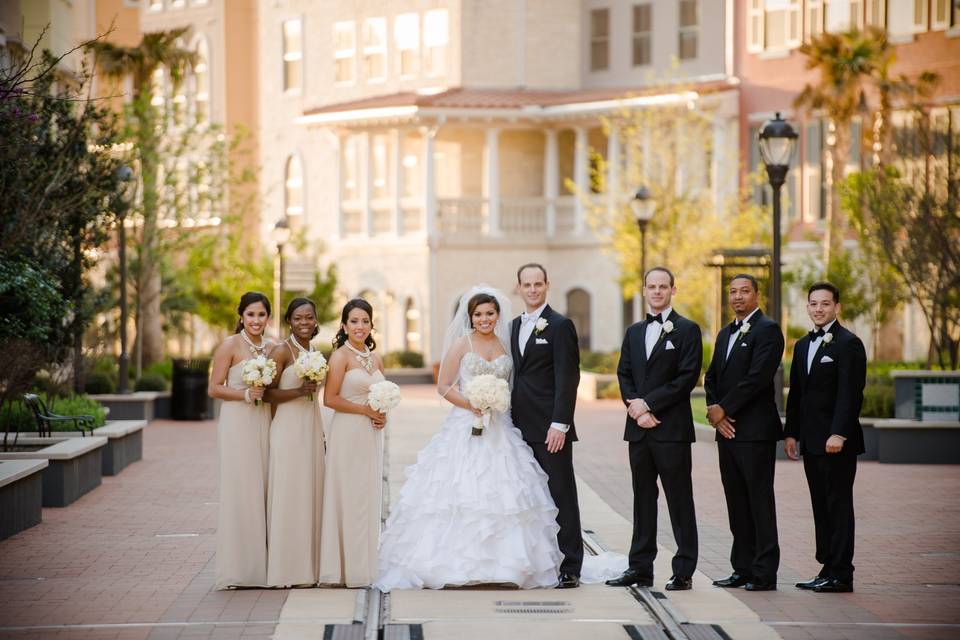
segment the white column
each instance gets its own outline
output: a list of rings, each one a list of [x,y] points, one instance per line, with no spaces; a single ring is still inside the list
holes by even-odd
[[[557,129],[545,129],[543,193],[546,202],[545,213],[546,233],[549,238],[556,234],[556,200],[559,192],[558,177],[558,160]]]
[[[361,170],[360,182],[361,192],[361,199],[362,233],[368,236],[373,236],[373,226],[371,200],[373,183],[372,174],[372,137],[368,131],[362,134],[360,148],[361,160],[360,164]]]
[[[620,157],[620,150],[619,127],[615,124],[611,124],[608,138],[607,155],[606,198],[608,215],[614,216],[621,197],[620,170],[621,166]]]
[[[395,235],[399,235],[403,233],[403,226],[401,200],[403,171],[402,164],[402,132],[398,129],[391,129],[391,158],[390,167],[392,174],[392,185],[393,189],[392,208],[392,231]]]
[[[437,132],[436,126],[422,129],[424,142],[423,149],[424,156],[423,161],[424,171],[423,192],[424,202],[423,206],[424,216],[424,228],[429,238],[434,238],[436,234],[436,223],[437,209],[434,164],[434,145]]]
[[[500,234],[500,223],[499,144],[499,129],[489,127],[485,132],[484,161],[485,177],[483,194],[487,202],[487,234],[493,236]]]
[[[588,172],[588,147],[587,132],[584,127],[575,127],[574,181],[577,187],[577,196],[574,201],[575,205],[574,214],[574,233],[582,233],[584,226],[584,210],[583,197],[590,197],[590,192]]]

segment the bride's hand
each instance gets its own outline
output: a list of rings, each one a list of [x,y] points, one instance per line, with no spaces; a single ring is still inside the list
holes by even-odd
[[[482,417],[483,413],[482,410],[479,409],[468,403],[466,408],[473,413],[478,417]]]

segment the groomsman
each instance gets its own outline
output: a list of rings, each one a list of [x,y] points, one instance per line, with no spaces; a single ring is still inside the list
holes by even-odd
[[[731,588],[743,586],[750,591],[775,591],[780,555],[777,528],[774,489],[775,457],[777,442],[782,439],[782,425],[776,404],[774,379],[784,350],[784,340],[780,327],[758,308],[759,291],[756,279],[751,275],[739,274],[729,284],[728,300],[736,316],[735,321],[721,330],[717,337],[711,363],[705,376],[707,419],[717,432],[719,463],[733,541],[730,559],[734,572],[726,578],[714,581],[715,586]]]
[[[687,590],[691,588],[698,555],[698,539],[692,485],[691,443],[696,440],[689,396],[699,379],[702,362],[701,332],[699,326],[672,309],[671,301],[676,292],[674,276],[667,268],[655,267],[645,275],[644,296],[650,311],[645,320],[628,328],[623,342],[617,371],[622,399],[628,408],[624,438],[628,443],[634,497],[633,530],[628,569],[618,578],[606,582],[611,586],[653,586],[653,565],[657,553],[658,475],[664,489],[677,549],[672,561],[672,576],[665,586],[666,590]]]
[[[815,328],[797,342],[794,353],[787,406],[785,452],[790,459],[797,460],[801,453],[812,502],[816,542],[816,560],[824,566],[813,580],[796,584],[798,588],[822,593],[853,592],[854,519],[853,490],[858,454],[864,452],[863,432],[859,420],[866,375],[866,355],[862,340],[839,324],[840,291],[829,282],[818,282],[809,287],[807,310]]]

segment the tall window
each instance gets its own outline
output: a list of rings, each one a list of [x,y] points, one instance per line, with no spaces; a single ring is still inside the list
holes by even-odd
[[[404,308],[404,323],[405,327],[404,346],[405,350],[409,351],[420,352],[422,348],[420,328],[420,312],[416,307],[413,298],[407,298]]]
[[[595,9],[590,12],[590,71],[601,71],[609,69],[609,31],[609,9]]]
[[[293,91],[298,92],[302,90],[303,76],[302,22],[298,19],[284,21],[282,30],[283,40],[283,83],[284,91]]]
[[[591,345],[591,329],[590,312],[591,303],[590,294],[582,288],[574,288],[567,292],[566,296],[567,308],[567,315],[573,322],[577,332],[579,340],[579,347],[582,349],[590,349]]]
[[[803,140],[804,148],[804,175],[806,182],[805,187],[806,219],[810,221],[822,219],[826,216],[825,203],[825,180],[823,160],[823,140],[824,134],[822,121],[816,120],[806,123]]]
[[[375,199],[384,199],[389,197],[388,162],[389,145],[387,135],[373,135],[371,147],[372,159],[371,157],[372,181],[372,197]]]
[[[865,10],[866,9],[865,21],[867,25],[882,28],[886,27],[886,0],[866,0]]]
[[[209,70],[209,48],[205,37],[200,37],[196,43],[196,59],[193,69],[195,91],[194,100],[194,115],[196,123],[205,123],[209,121],[210,115],[210,93]]]
[[[932,0],[932,5],[931,28],[937,30],[950,28],[951,0]]]
[[[285,168],[284,186],[285,206],[286,215],[291,216],[299,216],[303,214],[304,210],[304,200],[303,191],[304,184],[302,163],[298,154],[291,154],[287,160]]]
[[[434,77],[441,76],[446,73],[446,67],[447,47],[449,39],[448,24],[448,13],[446,9],[426,11],[424,18],[424,62],[424,68],[427,75]]]
[[[807,12],[805,24],[805,36],[808,41],[812,38],[822,33],[823,29],[823,0],[807,0]]]
[[[396,48],[397,68],[398,75],[402,78],[407,78],[416,76],[419,70],[419,48],[420,40],[419,17],[416,13],[399,14],[395,19],[394,26],[394,39]]]
[[[913,27],[915,32],[919,32],[926,31],[928,19],[928,0],[913,0]]]
[[[342,197],[345,202],[360,200],[360,187],[359,183],[360,169],[360,148],[361,137],[354,135],[346,138],[343,148],[342,169]]]
[[[763,26],[764,30],[763,41],[765,49],[783,49],[799,46],[801,37],[801,26],[800,22],[801,14],[799,0],[766,0]]]
[[[633,47],[632,56],[633,66],[651,65],[652,58],[651,54],[652,34],[652,4],[646,3],[633,6]]]
[[[363,49],[364,69],[366,80],[375,82],[386,80],[386,18],[372,18],[364,21],[363,34]]]
[[[335,82],[339,84],[353,83],[355,79],[356,38],[354,21],[334,23],[334,47],[335,69]]]
[[[853,28],[862,28],[863,5],[861,0],[825,0],[826,4],[825,9],[825,26],[826,30],[832,33],[841,33]]]
[[[747,47],[748,51],[756,53],[764,50],[764,0],[748,0],[747,11],[747,22],[748,36]]]
[[[679,22],[678,55],[679,60],[691,60],[697,58],[698,52],[699,14],[698,0],[679,0]]]

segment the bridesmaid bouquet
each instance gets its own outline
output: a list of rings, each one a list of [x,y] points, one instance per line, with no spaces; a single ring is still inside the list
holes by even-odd
[[[252,387],[264,387],[272,383],[276,374],[276,362],[262,355],[260,355],[245,362],[242,368],[242,378],[243,382]],[[262,400],[258,398],[255,402],[256,406],[262,406]]]
[[[491,411],[505,412],[509,407],[510,393],[507,381],[493,375],[485,374],[476,376],[465,385],[464,393],[471,405],[480,410],[483,414],[477,418],[472,428],[471,435],[476,436],[482,435],[484,427],[489,426]]]
[[[401,397],[399,388],[395,383],[388,381],[382,381],[370,385],[368,396],[368,404],[374,409],[380,412],[385,413],[396,407],[400,403]]]
[[[324,382],[328,369],[328,365],[324,356],[318,351],[302,352],[293,365],[295,374],[302,379],[307,379],[319,385]],[[313,402],[314,397],[312,393],[307,395],[309,402]]]

